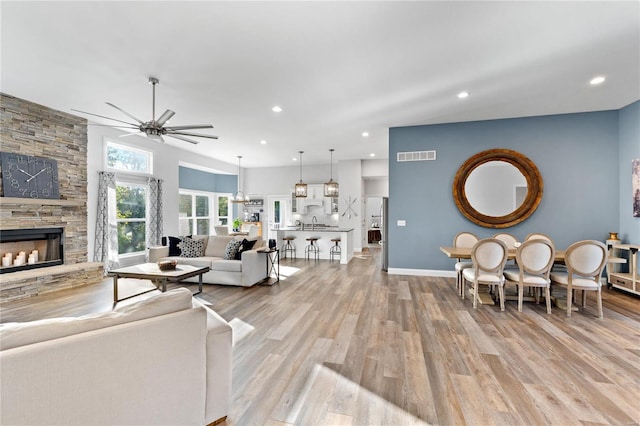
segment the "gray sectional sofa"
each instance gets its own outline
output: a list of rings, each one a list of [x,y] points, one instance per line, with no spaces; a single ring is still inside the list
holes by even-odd
[[[204,251],[201,255],[194,257],[185,257],[184,253],[179,256],[169,256],[169,246],[150,247],[148,253],[148,262],[156,262],[162,260],[174,260],[181,264],[197,266],[208,266],[211,270],[203,275],[203,283],[242,286],[248,287],[260,282],[267,278],[267,270],[266,255],[255,250],[265,246],[264,240],[254,237],[255,243],[251,250],[242,251],[239,260],[233,259],[225,259],[225,252],[230,240],[243,240],[245,237],[223,236],[195,236],[191,237],[195,240],[200,240],[204,242]],[[185,281],[198,283],[198,276]]]

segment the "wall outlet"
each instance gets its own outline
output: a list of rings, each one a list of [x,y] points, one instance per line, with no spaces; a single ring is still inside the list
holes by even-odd
[[[397,226],[401,227],[405,227],[406,225],[406,220],[397,220]]]

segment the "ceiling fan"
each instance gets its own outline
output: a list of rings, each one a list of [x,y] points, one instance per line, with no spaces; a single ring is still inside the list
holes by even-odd
[[[152,120],[144,122],[128,112],[113,104],[108,102],[106,104],[118,110],[135,121],[137,123],[132,123],[117,119],[74,109],[71,110],[78,112],[119,122],[126,125],[109,125],[107,126],[128,129],[138,129],[140,133],[135,134],[143,133],[149,138],[164,142],[163,136],[169,136],[187,142],[194,144],[198,144],[199,142],[188,137],[197,137],[213,139],[218,139],[217,136],[195,133],[184,130],[214,128],[209,124],[188,125],[176,126],[164,126],[168,121],[176,113],[168,108],[157,120],[155,117],[155,88],[159,81],[156,77],[149,77],[149,83],[152,84]]]

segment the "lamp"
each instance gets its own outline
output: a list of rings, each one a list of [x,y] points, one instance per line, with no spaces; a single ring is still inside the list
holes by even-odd
[[[244,204],[248,202],[249,201],[249,197],[244,195],[243,191],[241,189],[241,170],[240,163],[242,156],[238,156],[238,185],[237,192],[231,197],[230,201],[233,203],[239,203]]]
[[[300,157],[300,182],[295,184],[294,193],[296,198],[302,198],[307,197],[307,184],[303,183],[302,178],[302,155],[304,151],[299,151]]]
[[[324,196],[326,197],[330,197],[335,198],[339,196],[339,184],[332,179],[332,156],[334,149],[329,149],[329,150],[331,154],[331,172],[330,179],[328,182],[324,183]]]

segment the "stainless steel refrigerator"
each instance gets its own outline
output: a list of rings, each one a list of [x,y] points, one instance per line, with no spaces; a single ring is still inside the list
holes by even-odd
[[[382,248],[382,270],[388,271],[388,231],[389,227],[388,202],[388,197],[383,197],[382,199],[381,214],[381,241],[380,243]]]

